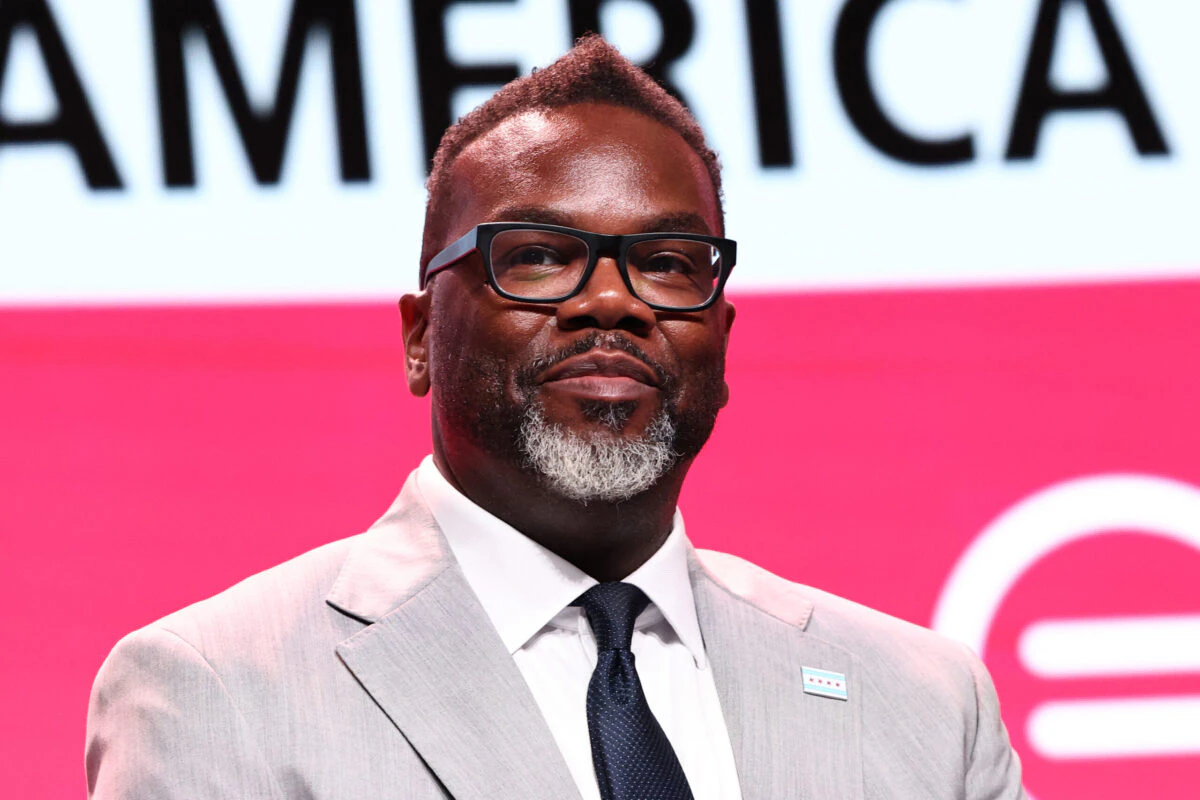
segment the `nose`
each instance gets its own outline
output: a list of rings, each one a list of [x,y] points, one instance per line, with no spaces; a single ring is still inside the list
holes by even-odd
[[[631,293],[621,276],[616,260],[610,257],[602,257],[598,261],[594,270],[586,283],[579,293],[558,305],[557,320],[559,328],[565,330],[577,330],[587,328],[596,328],[610,330],[620,329],[639,336],[646,336],[656,323],[655,311]]]

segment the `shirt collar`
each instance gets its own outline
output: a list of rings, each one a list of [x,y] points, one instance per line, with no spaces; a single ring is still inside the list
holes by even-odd
[[[693,656],[697,666],[703,668],[706,663],[704,647],[696,612],[695,601],[688,568],[688,555],[689,545],[681,512],[676,509],[671,533],[663,544],[651,557],[623,580],[637,586],[646,594]]]
[[[451,485],[441,474],[430,456],[425,458],[418,469],[418,485],[455,558],[510,654],[517,652],[557,614],[598,581],[471,501]],[[624,580],[641,588],[692,655],[698,667],[703,667],[706,661],[687,564],[689,546],[681,513],[676,509],[672,530],[662,547]]]

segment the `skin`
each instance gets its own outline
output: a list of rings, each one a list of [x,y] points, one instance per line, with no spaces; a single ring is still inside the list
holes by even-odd
[[[466,497],[600,581],[622,579],[647,560],[668,537],[683,479],[729,395],[723,376],[725,350],[735,308],[722,298],[705,312],[683,313],[656,312],[627,291],[614,260],[602,259],[581,293],[557,305],[522,304],[500,298],[487,284],[483,262],[475,255],[433,277],[425,291],[401,299],[408,385],[416,397],[432,392],[433,456],[442,474]],[[552,222],[610,235],[666,229],[723,235],[716,198],[703,163],[678,134],[644,115],[619,107],[590,103],[512,116],[466,148],[454,163],[443,247],[482,221]],[[558,495],[524,464],[515,443],[520,407],[531,395],[542,404],[547,420],[584,437],[637,437],[663,407],[680,420],[679,461],[652,489],[622,503],[589,502],[586,506]],[[595,409],[606,403],[618,403],[629,417],[618,430],[598,420]],[[574,369],[558,380],[543,366],[582,348]],[[640,379],[616,372],[646,372]]]

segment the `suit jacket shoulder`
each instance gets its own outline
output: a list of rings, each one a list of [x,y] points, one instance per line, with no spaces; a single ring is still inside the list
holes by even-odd
[[[963,666],[973,657],[964,646],[928,629],[822,590],[787,580],[739,557],[714,551],[697,550],[698,559],[712,580],[729,593],[769,615],[803,630],[808,636],[819,638],[864,660],[900,658],[917,670]]]
[[[430,800],[445,798],[562,799],[578,794],[522,677],[449,554],[414,480],[410,479],[389,511],[365,533],[328,544],[249,578],[211,598],[198,602],[128,635],[117,644],[97,674],[89,706],[86,757],[89,795],[96,799],[233,797],[253,799],[367,797]]]
[[[444,797],[434,780],[334,654],[337,644],[364,628],[362,624],[326,604],[325,599],[359,536],[319,548],[247,579],[213,597],[188,606],[124,637],[114,648],[97,674],[89,706],[86,759],[89,794],[93,798],[196,797],[282,798],[304,796],[323,797],[395,783],[399,796]],[[394,741],[399,745],[384,750],[373,743]]]
[[[311,641],[315,631],[326,630],[336,642],[350,633],[354,627],[340,623],[344,616],[328,608],[324,602],[356,540],[363,534],[321,546],[242,580],[220,593],[182,608],[150,624],[147,628],[169,632],[186,641],[209,660],[219,662],[234,656],[245,661],[254,651],[285,652],[284,641],[295,635]],[[264,630],[272,633],[264,638]]]
[[[985,666],[967,647],[929,630],[824,591],[789,581],[733,555],[697,550],[693,572],[707,645],[711,637],[714,672],[723,667],[739,678],[715,676],[731,698],[729,708],[742,731],[775,724],[764,712],[760,718],[745,691],[733,684],[751,670],[774,686],[759,694],[773,697],[769,714],[774,720],[795,713],[788,725],[807,731],[813,718],[827,717],[804,748],[825,749],[833,731],[840,738],[839,771],[862,773],[861,793],[846,793],[845,783],[818,784],[817,796],[1021,798],[1020,766],[1000,719],[999,702]],[[805,693],[803,667],[830,670],[847,676],[849,698],[845,703]],[[770,791],[786,791],[786,785],[774,785]]]

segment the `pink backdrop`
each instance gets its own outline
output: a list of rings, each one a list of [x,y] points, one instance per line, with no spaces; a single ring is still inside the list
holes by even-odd
[[[428,447],[428,403],[409,398],[403,383],[398,314],[383,302],[349,305],[0,310],[0,542],[4,572],[0,698],[5,730],[0,767],[7,798],[62,798],[82,795],[84,714],[91,680],[109,648],[122,634],[317,544],[361,531],[381,512]],[[790,578],[834,591],[921,624],[930,624],[943,586],[966,549],[1000,514],[1040,490],[1070,479],[1112,473],[1151,475],[1200,486],[1199,282],[1148,282],[1054,288],[740,296],[729,366],[732,400],[689,480],[682,504],[694,542],[745,556]],[[1162,750],[1111,758],[1055,754],[1029,740],[1030,719],[1038,705],[1057,699],[1186,697],[1200,695],[1200,674],[1182,671],[1049,678],[1030,669],[1017,648],[1022,632],[1041,619],[1200,614],[1200,550],[1178,537],[1124,525],[1057,547],[1021,573],[995,610],[983,654],[996,679],[1011,735],[1025,762],[1027,786],[1040,798],[1185,797],[1200,783],[1200,758]]]

